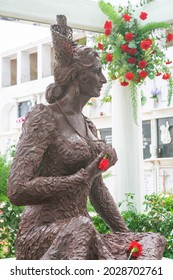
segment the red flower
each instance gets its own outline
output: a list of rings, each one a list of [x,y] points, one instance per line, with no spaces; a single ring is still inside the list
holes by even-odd
[[[132,57],[128,58],[127,62],[128,60],[128,63],[133,64],[135,64],[137,59],[135,57]]]
[[[122,14],[122,17],[125,21],[129,22],[130,21],[132,17],[128,14],[124,14],[123,16]]]
[[[169,42],[173,41],[173,34],[172,33],[168,33],[167,36],[167,42]]]
[[[103,160],[102,158],[98,165],[98,168],[103,171],[107,170],[109,166],[109,160],[107,158],[103,158]]]
[[[113,60],[113,55],[109,53],[106,55],[106,59],[108,62],[112,62]]]
[[[162,79],[166,80],[170,78],[170,74],[167,73],[163,75],[162,78]]]
[[[134,74],[131,72],[127,72],[125,75],[126,79],[131,80],[135,79],[134,78]]]
[[[148,14],[145,12],[141,12],[140,16],[138,17],[143,20],[147,19]]]
[[[147,71],[143,70],[140,72],[139,73],[139,77],[144,79],[145,78],[147,77],[148,73]]]
[[[128,250],[130,253],[129,260],[131,256],[136,257],[136,258],[140,256],[141,256],[142,252],[142,245],[136,241],[134,239],[130,244],[128,248]]]
[[[140,43],[140,47],[144,50],[147,50],[151,47],[152,43],[152,41],[148,38],[144,40]]]
[[[108,36],[111,34],[111,30],[112,29],[108,28],[106,29],[105,30],[105,35]]]
[[[125,52],[127,52],[128,48],[128,44],[123,44],[121,47],[121,49]]]
[[[138,62],[139,69],[140,68],[145,68],[147,64],[148,63],[144,60],[142,60]]]
[[[98,44],[98,49],[103,50],[104,50],[103,44],[99,43]]]
[[[171,61],[167,61],[166,64],[171,64],[173,62]]]
[[[110,21],[106,21],[104,25],[104,29],[112,29],[112,22]]]
[[[129,42],[133,40],[134,36],[132,33],[126,33],[125,36],[125,40]]]
[[[156,76],[160,76],[162,73],[161,72],[157,72]]]
[[[124,81],[125,82],[120,82],[120,85],[123,86],[128,86],[129,83]]]
[[[127,50],[127,54],[128,53],[132,55],[135,55],[137,51],[137,49],[135,48],[128,48]]]

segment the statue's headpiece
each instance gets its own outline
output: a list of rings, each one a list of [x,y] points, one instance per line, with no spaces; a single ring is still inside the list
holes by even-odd
[[[51,26],[52,39],[55,57],[55,62],[59,65],[69,65],[72,63],[73,59],[73,55],[75,46],[76,46],[73,40],[73,32],[71,27],[67,26],[67,21],[65,16],[63,15],[57,15],[56,18],[57,22],[58,23]]]

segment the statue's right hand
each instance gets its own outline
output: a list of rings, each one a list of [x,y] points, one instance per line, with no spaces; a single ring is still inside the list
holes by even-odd
[[[115,151],[116,150],[111,147],[110,147],[105,151],[103,151],[85,168],[88,174],[89,180],[93,180],[96,177],[101,174],[105,171],[105,169],[101,169],[98,167],[100,162],[105,156],[106,155],[109,162],[109,165],[107,169],[106,170],[108,169],[115,164],[117,160],[117,156]]]

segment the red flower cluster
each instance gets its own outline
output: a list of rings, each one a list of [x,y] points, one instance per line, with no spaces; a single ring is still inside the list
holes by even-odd
[[[112,62],[113,60],[113,55],[109,53],[106,55],[106,59],[108,62]]]
[[[129,80],[129,81],[134,79],[134,74],[132,72],[128,72],[125,74],[125,78]]]
[[[163,73],[158,72],[156,75],[157,76],[159,76]]]
[[[162,79],[167,80],[170,78],[170,74],[167,73],[163,75],[162,78]]]
[[[139,69],[140,68],[145,68],[147,66],[147,62],[144,60],[142,60],[138,62]]]
[[[132,17],[128,14],[124,14],[123,16],[122,14],[122,17],[125,21],[129,22],[130,21]]]
[[[124,86],[128,86],[129,84],[129,83],[124,81],[119,83],[121,84],[119,85]]]
[[[142,20],[148,19],[147,18],[148,14],[145,12],[141,12],[140,16],[138,17]]]
[[[128,248],[129,253],[130,251],[129,260],[131,256],[136,258],[140,256],[141,256],[142,252],[142,245],[136,241],[134,239],[130,244]]]
[[[147,77],[148,73],[147,71],[143,70],[140,72],[139,73],[139,77],[145,79]]]
[[[103,44],[99,43],[98,44],[98,49],[103,50],[104,50],[104,48]]]
[[[173,34],[172,33],[168,33],[167,36],[167,42],[169,42],[173,41]]]
[[[140,47],[144,50],[148,50],[151,46],[152,45],[152,41],[148,38],[147,38],[140,43]]]
[[[121,47],[122,51],[129,53],[131,55],[135,55],[137,53],[137,49],[135,48],[129,48],[128,44],[123,44]]]
[[[142,22],[148,18],[148,14],[143,11],[138,14],[138,18],[134,17],[135,12],[134,5],[128,4],[127,7],[120,5],[119,9],[115,9],[112,5],[103,0],[99,0],[99,6],[108,18],[104,26],[105,34],[100,36],[99,41],[103,44],[98,45],[98,49],[103,51],[101,55],[101,62],[107,67],[109,79],[113,79],[118,78],[121,86],[129,86],[129,90],[134,98],[135,100],[138,87],[145,83],[146,78],[152,79],[156,76],[161,76],[164,81],[169,79],[168,83],[169,89],[168,96],[169,104],[172,97],[172,76],[168,66],[171,62],[166,57],[165,50],[167,46],[162,39],[163,35],[159,33],[155,33],[155,30],[162,28],[164,29],[171,28],[171,25],[164,22],[145,24]],[[167,42],[173,41],[173,35],[171,32],[167,33],[166,38]],[[133,112],[135,112],[136,108],[135,102],[132,102]]]
[[[125,36],[125,40],[129,42],[133,40],[134,36],[134,34],[130,33],[126,33]]]
[[[135,64],[137,60],[137,58],[133,57],[129,57],[127,61],[128,61],[129,64]]]
[[[108,36],[111,34],[112,28],[112,22],[110,21],[106,21],[104,27],[105,31],[105,35]]]
[[[104,157],[105,158],[102,158],[98,165],[98,169],[103,170],[101,171],[106,171],[108,169],[109,165],[110,164],[108,159]]]

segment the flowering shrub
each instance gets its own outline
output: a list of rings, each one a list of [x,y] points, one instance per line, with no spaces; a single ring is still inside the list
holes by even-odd
[[[168,64],[173,63],[167,59],[165,53],[167,42],[173,41],[173,34],[169,32],[170,25],[166,23],[162,22],[143,24],[144,22],[149,16],[146,12],[140,12],[135,19],[134,12],[135,12],[134,7],[130,4],[126,7],[119,6],[117,12],[112,5],[101,0],[100,0],[99,5],[103,13],[104,13],[108,16],[108,20],[104,23],[104,34],[99,37],[97,47],[101,54],[101,61],[103,65],[107,67],[110,80],[119,79],[121,86],[129,86],[132,100],[133,110],[135,120],[136,120],[137,96],[137,87],[145,83],[146,78],[154,79],[156,77],[162,75],[162,79],[168,81],[169,85],[168,98],[168,105],[170,105],[173,92],[173,81]]]

